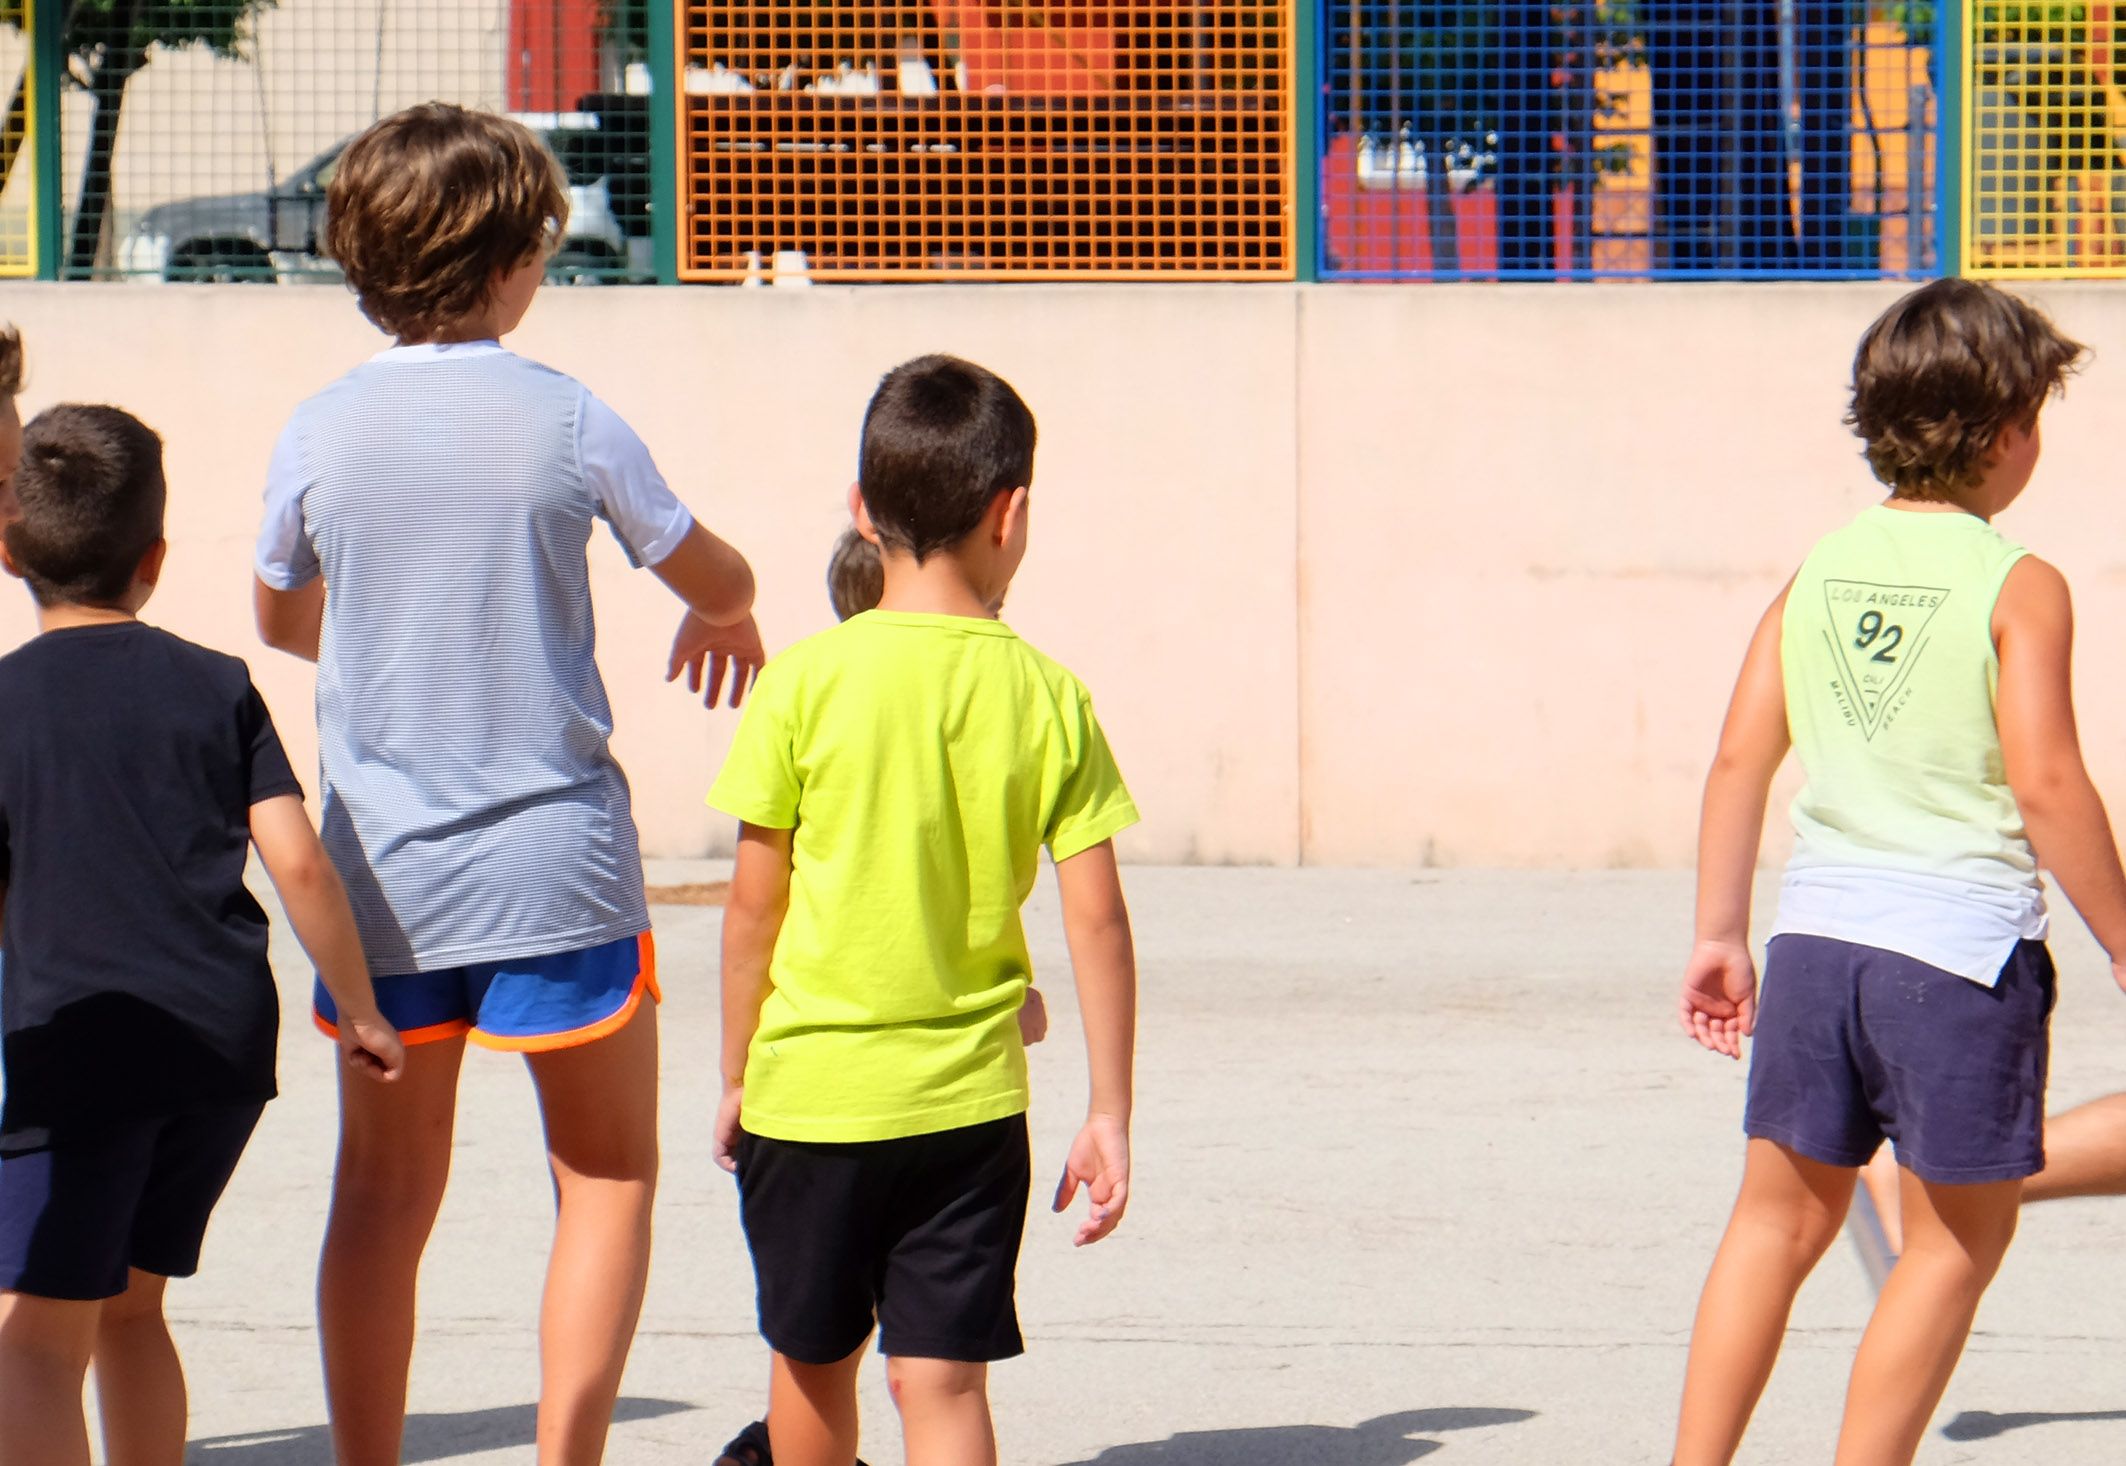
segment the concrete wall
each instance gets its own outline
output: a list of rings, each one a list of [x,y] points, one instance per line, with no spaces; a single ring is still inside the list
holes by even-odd
[[[827,625],[822,569],[854,467],[858,415],[881,370],[925,349],[960,351],[1009,375],[1042,417],[1033,548],[1006,615],[1089,682],[1148,820],[1124,848],[1136,860],[1347,864],[1678,865],[1690,860],[1698,786],[1748,631],[1814,536],[1878,496],[1839,420],[1853,342],[1897,286],[1484,287],[1061,286],[546,292],[515,345],[585,379],[639,428],[690,505],[755,559],[771,647]],[[255,646],[249,618],[249,546],[270,442],[294,402],[381,343],[337,288],[0,287],[0,312],[25,328],[32,372],[26,407],[72,397],[124,403],[167,434],[173,485],[171,570],[149,616],[179,633],[248,654],[300,763],[313,759],[307,668]],[[2126,347],[2126,295],[2098,286],[2049,288],[2040,297],[2099,356],[2046,426],[2046,454],[2033,489],[2003,525],[2064,567],[2080,598],[2083,730],[2101,784],[2126,781],[2126,680],[2109,675],[2126,650],[2126,550],[2105,496],[2116,456],[2107,406]],[[732,724],[658,681],[677,605],[601,539],[594,547],[603,659],[648,849],[662,855],[727,850],[730,832],[699,803]],[[33,629],[26,597],[0,595],[0,648]]]

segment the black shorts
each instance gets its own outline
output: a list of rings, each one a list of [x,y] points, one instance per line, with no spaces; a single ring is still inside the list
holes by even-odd
[[[743,1134],[737,1152],[742,1221],[755,1266],[761,1332],[773,1350],[798,1363],[822,1365],[842,1360],[860,1348],[877,1322],[880,1353],[899,1357],[987,1363],[1024,1352],[1015,1308],[1015,1274],[1031,1188],[1026,1119],[1022,1116],[903,1139],[856,1143],[790,1142]]]
[[[118,1123],[0,1158],[0,1289],[56,1300],[92,1301],[114,1297],[126,1291],[129,1267],[168,1278],[195,1274],[207,1225],[263,1110],[259,1103]]]

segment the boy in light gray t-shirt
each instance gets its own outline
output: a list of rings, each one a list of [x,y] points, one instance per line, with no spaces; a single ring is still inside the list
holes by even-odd
[[[343,1086],[341,1149],[320,1285],[320,1321],[337,1458],[348,1466],[399,1460],[419,1261],[447,1177],[456,1077],[465,1041],[526,1054],[539,1094],[560,1208],[542,1326],[541,1459],[595,1460],[602,1445],[646,1279],[656,1155],[656,984],[640,862],[626,780],[607,748],[613,719],[597,667],[586,546],[598,520],[688,604],[668,674],[687,668],[712,705],[727,671],[734,706],[762,658],[746,561],[692,520],[623,421],[573,379],[514,355],[499,343],[528,311],[569,202],[558,164],[531,133],[513,121],[434,104],[388,117],[348,145],[329,193],[328,243],[368,317],[396,343],[299,406],[274,452],[256,561],[260,631],[270,645],[316,660],[325,841],[351,895],[382,1009],[406,1034],[405,1080],[373,1095]],[[329,1032],[338,1016],[321,992],[316,1017]]]

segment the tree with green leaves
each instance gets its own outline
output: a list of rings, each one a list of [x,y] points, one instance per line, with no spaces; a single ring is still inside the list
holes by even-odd
[[[113,165],[126,89],[132,78],[150,63],[154,48],[173,49],[203,45],[219,56],[242,56],[253,16],[278,0],[67,0],[63,7],[63,47],[69,59],[68,80],[91,97],[90,135],[67,260],[68,271],[82,274],[94,268],[108,219]],[[24,135],[25,95],[19,81],[4,126],[0,126],[0,187],[4,187]],[[0,0],[0,21],[21,30],[30,0]]]

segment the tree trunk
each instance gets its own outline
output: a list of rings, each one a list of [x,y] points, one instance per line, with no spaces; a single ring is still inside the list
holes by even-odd
[[[146,64],[146,51],[132,40],[139,0],[130,0],[114,9],[87,88],[92,102],[91,132],[69,250],[68,273],[82,276],[95,270],[108,221],[113,165],[125,91],[131,77]]]
[[[1496,7],[1499,100],[1497,130],[1500,266],[1507,275],[1541,275],[1555,272],[1554,143],[1558,112],[1553,75],[1559,48],[1550,0],[1507,0]]]
[[[1829,270],[1874,262],[1848,259],[1848,222],[1852,202],[1853,14],[1846,0],[1798,0],[1796,8],[1796,48],[1800,81],[1800,127],[1799,252],[1804,267]]]
[[[9,101],[4,120],[0,125],[0,193],[5,191],[26,138],[28,105],[27,84],[27,69],[18,80]]]

